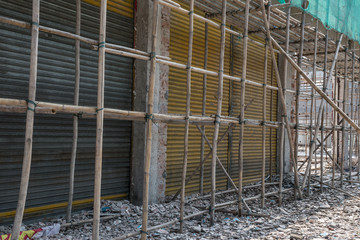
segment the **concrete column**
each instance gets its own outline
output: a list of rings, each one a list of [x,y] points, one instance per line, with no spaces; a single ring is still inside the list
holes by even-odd
[[[152,154],[150,172],[150,181],[149,202],[154,203],[163,202],[165,199],[166,173],[166,155],[167,133],[167,123],[156,123],[153,128]],[[130,199],[134,204],[141,204],[142,200],[144,163],[145,157],[145,122],[133,122],[132,129],[132,151],[131,174]],[[152,44],[152,27],[153,21],[152,17],[153,1],[137,1],[137,9],[135,23],[135,48],[150,53]],[[135,75],[133,89],[133,111],[146,111],[147,107],[147,101],[150,61],[135,60],[134,66],[135,68]],[[157,67],[154,102],[154,112],[159,113],[167,113],[168,79],[169,67],[164,65],[158,66]],[[158,27],[158,54],[165,56],[169,56],[170,32],[170,9],[164,7],[160,7],[161,15],[161,20]]]
[[[289,63],[287,69],[287,76],[284,80],[284,74],[285,56],[281,54],[279,57],[279,68],[281,77],[282,87],[286,89],[292,90],[296,90],[296,71]],[[284,174],[288,173],[292,171],[291,165],[290,152],[290,147],[287,132],[285,128],[285,145],[283,149],[284,151]],[[293,116],[289,119],[291,123],[295,123],[295,118],[293,117],[295,113],[295,101],[294,94],[285,92],[284,96],[285,96],[286,107],[288,115]],[[283,113],[280,99],[278,99],[278,121],[281,121],[281,117]],[[278,157],[279,158],[280,151],[277,151]],[[278,140],[278,149],[280,149],[279,142]],[[280,139],[279,134],[278,135],[278,139]]]

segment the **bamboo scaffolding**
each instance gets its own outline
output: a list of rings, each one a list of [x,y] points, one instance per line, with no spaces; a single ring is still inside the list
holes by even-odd
[[[243,125],[245,118],[245,88],[246,84],[245,81],[241,82],[240,105],[240,113],[239,124],[240,122],[239,143],[238,161],[239,169],[239,175],[238,190],[239,188],[238,197],[238,211],[240,216],[242,213],[242,203],[241,198],[242,200],[243,174],[243,167],[244,159],[243,155],[244,137],[244,125]],[[248,37],[249,14],[249,7],[250,1],[246,0],[245,13],[245,17],[243,45],[242,74],[241,76],[243,80],[247,79],[246,78],[247,59]]]
[[[143,197],[143,212],[142,219],[141,240],[145,240],[147,238],[148,224],[148,215],[149,193],[149,175],[151,160],[152,134],[152,130],[153,124],[152,120],[153,116],[154,100],[155,76],[156,72],[156,58],[155,58],[157,51],[157,37],[159,17],[159,0],[154,0],[153,5],[153,10],[152,43],[152,53],[150,70],[149,89],[147,103],[147,112],[146,119],[147,117],[146,128],[146,146],[145,159],[144,172]]]
[[[305,80],[307,82],[313,87],[315,91],[319,93],[322,97],[322,100],[325,100],[341,117],[355,129],[357,133],[360,133],[360,127],[342,110],[333,102],[331,98],[326,95],[309,77],[307,77],[306,73],[300,68],[298,66],[292,59],[284,50],[275,40],[276,39],[271,38],[272,43],[281,51],[291,64],[296,70],[301,72],[301,74]],[[341,39],[343,35],[341,33]]]
[[[190,5],[189,20],[189,35],[188,48],[187,77],[187,81],[186,109],[186,113],[184,141],[184,158],[183,163],[182,182],[180,202],[180,232],[183,232],[184,223],[183,218],[184,220],[185,197],[185,191],[186,185],[185,185],[187,169],[188,153],[189,133],[189,129],[190,125],[189,121],[191,106],[191,75],[192,55],[193,47],[194,15],[194,0],[191,0],[189,4]]]
[[[263,20],[265,24],[267,38],[272,40],[270,41],[269,42],[269,48],[271,53],[273,65],[276,74],[277,84],[280,91],[278,91],[281,100],[281,104],[286,124],[287,134],[288,132],[288,138],[290,146],[290,153],[293,164],[294,174],[294,179],[295,187],[298,188],[299,194],[299,197],[302,198],[302,193],[300,188],[297,187],[299,187],[298,176],[298,174],[295,161],[293,143],[291,135],[291,129],[290,131],[289,121],[287,117],[287,112],[285,100],[282,90],[282,84],[280,80],[280,75],[275,54],[272,43],[273,41],[269,28],[269,22],[267,21],[265,9],[264,2],[265,1],[261,0],[261,5]],[[285,51],[286,57],[287,55]]]
[[[118,45],[115,44],[105,43],[105,49],[106,53],[142,60],[151,61],[151,53],[147,53],[142,51]],[[72,33],[66,32],[51,28],[42,26],[39,26],[40,31],[45,32],[51,33],[60,36],[65,37],[87,43],[93,46],[93,50],[97,50],[98,41],[88,38],[83,37]],[[185,64],[177,63],[172,61],[167,57],[159,55],[156,55],[156,59],[157,63],[163,64],[181,69],[186,69],[187,65]],[[28,28],[29,24],[25,22],[7,18],[0,16],[0,22],[6,23],[17,26]],[[192,71],[198,73],[207,74],[210,76],[218,77],[218,72],[211,71],[196,67],[192,67]],[[241,82],[242,80],[241,78],[224,74],[224,78],[234,81]],[[259,83],[246,79],[244,81],[248,84],[259,87],[263,87],[263,84]],[[278,88],[273,86],[268,85],[267,88],[278,92]],[[295,94],[295,91],[286,89],[284,91]],[[261,46],[265,46],[262,43]],[[193,15],[196,16],[196,14]]]
[[[261,185],[262,183],[261,191],[261,195],[262,195],[260,204],[262,209],[263,208],[265,207],[265,190],[266,192],[265,186],[266,156],[266,127],[262,125],[262,158],[261,179]],[[266,120],[266,115],[267,95],[267,91],[266,87],[267,83],[268,61],[268,44],[266,41],[265,46],[264,69],[264,77],[263,98],[263,109],[262,107],[263,114],[262,119],[264,123]],[[270,21],[270,7],[271,6],[267,5],[267,16],[269,23]],[[271,176],[271,171],[270,174]]]
[[[343,135],[342,140],[344,145],[345,137],[345,132],[350,132],[350,153],[352,149],[352,131],[353,127],[359,134],[360,130],[354,121],[353,96],[355,79],[354,74],[354,50],[353,54],[351,106],[351,115],[347,116],[347,96],[345,97],[347,85],[347,48],[345,52],[344,101],[343,110],[326,95],[326,89],[330,81],[341,43],[342,35],[340,36],[331,69],[327,78],[324,70],[323,92],[316,84],[316,77],[311,81],[301,69],[303,59],[305,16],[303,12],[299,66],[289,56],[290,24],[292,20],[289,8],[287,19],[287,45],[285,50],[271,37],[270,28],[270,5],[266,16],[264,1],[260,0],[262,12],[255,15],[262,15],[265,25],[268,41],[265,45],[256,41],[248,39],[249,12],[250,0],[245,1],[245,21],[244,34],[237,33],[231,29],[226,28],[226,0],[222,1],[222,20],[220,24],[200,16],[194,13],[194,0],[190,0],[190,10],[185,10],[171,0],[154,0],[152,38],[152,52],[148,53],[118,45],[105,43],[106,25],[106,0],[101,0],[101,7],[100,36],[98,41],[80,36],[80,0],[77,0],[77,21],[76,34],[66,32],[38,25],[39,19],[39,0],[33,0],[33,24],[0,17],[1,22],[32,29],[31,66],[29,84],[29,101],[0,98],[0,111],[11,112],[27,112],[26,135],[26,141],[24,153],[23,169],[19,200],[13,230],[13,237],[17,238],[23,215],[30,170],[34,113],[55,114],[59,112],[85,115],[97,118],[95,183],[94,195],[93,239],[99,239],[102,148],[104,118],[124,120],[146,121],[146,147],[143,194],[143,207],[142,230],[127,234],[115,239],[120,239],[141,234],[141,239],[145,239],[149,231],[168,226],[180,222],[180,231],[183,231],[183,221],[208,212],[213,225],[216,210],[232,204],[238,204],[239,214],[242,215],[242,205],[250,211],[245,201],[250,201],[260,198],[263,207],[267,196],[279,195],[279,204],[281,205],[283,193],[292,189],[282,189],[283,175],[283,153],[285,126],[289,137],[291,158],[293,162],[295,181],[295,187],[301,199],[302,193],[299,187],[297,167],[298,137],[300,131],[306,131],[310,128],[310,138],[312,138],[312,109],[310,124],[301,125],[299,121],[299,107],[300,85],[295,92],[282,89],[279,70],[277,65],[273,43],[286,57],[286,67],[288,61],[298,70],[298,85],[302,76],[312,88],[311,100],[314,101],[314,88],[321,98],[321,103],[314,136],[309,148],[309,159],[303,185],[306,181],[306,176],[315,181],[319,181],[322,189],[324,183],[323,178],[323,151],[327,154],[332,161],[335,170],[335,154],[332,158],[327,149],[326,139],[338,131],[342,131]],[[185,124],[184,151],[184,160],[181,193],[180,219],[176,219],[166,223],[148,228],[149,172],[151,160],[152,126],[155,121]],[[41,102],[35,102],[38,39],[39,31],[48,32],[75,40],[76,59],[75,64],[76,71],[75,84],[74,105],[66,105]],[[151,66],[149,84],[148,107],[146,112],[127,111],[116,109],[104,108],[104,81],[105,53],[108,53],[151,62]],[[166,57],[156,55],[157,33],[157,27],[159,19],[159,4],[170,7],[184,13],[189,14],[190,23],[188,60],[186,64],[177,63]],[[153,112],[156,64],[163,64],[187,70],[187,88],[186,115],[157,114]],[[262,163],[261,184],[256,185],[261,187],[261,195],[248,198],[242,198],[243,182],[243,152],[244,130],[246,126],[262,126]],[[89,107],[79,106],[80,56],[80,42],[86,42],[99,52],[98,81],[98,96],[97,107]],[[185,187],[200,168],[201,174],[200,192],[203,193],[203,164],[212,154],[211,206],[206,210],[188,216],[184,216],[185,192]],[[236,124],[240,124],[239,161],[239,183],[238,188],[217,155],[217,146]],[[265,175],[266,163],[266,128],[280,128],[280,183],[266,183]],[[243,37],[243,65],[241,78],[224,74],[224,58],[226,33]],[[248,40],[265,47],[264,76],[264,84],[246,80],[247,49]],[[239,118],[228,116],[221,116],[224,79],[241,82],[241,109]],[[204,64],[204,69],[191,67],[192,59],[193,34],[194,18],[206,23],[206,42]],[[263,89],[263,112],[262,121],[245,119],[245,89],[246,83]],[[187,162],[189,131],[190,124],[196,124],[202,135],[201,157],[199,167],[187,178]],[[219,72],[207,71],[208,45],[208,24],[221,29],[221,38]],[[235,188],[229,191],[238,192],[239,199],[228,203],[215,204],[215,196],[219,194],[216,190],[216,167],[217,163],[221,167],[229,182]],[[203,107],[201,116],[190,116],[191,82],[191,72],[204,74],[203,81]],[[217,108],[216,116],[206,116],[206,75],[219,77]],[[267,90],[278,90],[283,110],[283,114],[281,122],[266,121]],[[78,128],[78,116],[73,117],[73,146],[71,162],[69,200],[67,215],[67,221],[71,220],[71,208]],[[324,127],[324,100],[326,100],[337,113],[343,117],[343,129],[335,123],[330,127]],[[284,97],[284,93],[296,93],[297,104],[296,125],[289,124]],[[311,174],[311,155],[321,146],[321,173],[320,180],[315,179]],[[267,67],[268,49],[270,51],[278,85],[278,87],[267,86]],[[205,132],[205,125],[215,125],[212,143],[207,138]],[[279,184],[279,189],[273,192],[265,193],[265,186]],[[226,133],[218,139],[220,124],[229,126]],[[316,62],[317,40],[316,36],[313,70],[316,74]],[[295,128],[297,136],[294,144],[292,141],[290,128]],[[205,142],[210,146],[210,152],[204,157]],[[344,158],[344,153],[342,157],[341,173],[343,176]],[[324,130],[332,131],[324,138]],[[321,140],[316,137],[320,128]],[[352,153],[349,158],[351,170]],[[346,127],[346,122],[350,122],[350,128]],[[316,147],[316,140],[320,142],[320,146]],[[285,69],[285,82],[288,74]],[[326,46],[325,59],[328,51]],[[277,22],[278,17],[274,17]],[[326,69],[326,59],[324,63]]]
[[[38,60],[39,25],[40,5],[40,0],[33,0],[32,7],[31,45],[30,62],[29,85],[26,116],[25,138],[24,153],[22,170],[20,184],[19,194],[15,216],[12,231],[12,239],[19,239],[20,229],[22,223],[26,200],[29,182],[30,173],[32,157],[33,132],[34,124],[34,117],[36,105],[35,101],[36,95],[37,70]]]
[[[230,183],[233,187],[236,193],[237,192],[239,191],[236,186],[236,185],[232,179],[230,175],[227,171],[218,157],[219,156],[216,156],[216,160],[222,170]],[[212,149],[212,147],[210,142],[206,136],[204,132],[202,132],[200,127],[198,125],[197,127],[200,132],[202,136],[202,138],[204,138],[208,145],[210,149],[211,151]],[[247,207],[248,212],[251,212],[250,208],[245,204],[246,209]],[[216,193],[215,194],[216,196]],[[211,197],[211,194],[210,195]]]
[[[201,138],[201,144],[200,163],[200,185],[199,190],[200,194],[204,194],[203,193],[204,170],[203,165],[201,164],[204,160],[204,147],[205,143],[203,138]],[[206,116],[206,106],[207,96],[206,98],[207,90],[207,74],[203,74],[203,87],[202,106],[202,116]],[[208,23],[205,23],[205,34],[204,32],[205,37],[205,41],[204,60],[204,67],[205,71],[207,69],[208,57]],[[205,127],[204,124],[201,128],[204,133],[205,133]]]
[[[221,118],[220,118],[222,107],[223,90],[224,68],[224,56],[225,52],[226,34],[226,10],[227,0],[222,0],[222,6],[221,29],[220,53],[219,66],[219,72],[218,76],[219,78],[217,98],[217,104],[216,117],[213,136],[212,145],[213,146],[212,151],[211,174],[211,205],[209,210],[210,214],[210,224],[213,225],[215,221],[215,209],[216,201],[215,197],[216,187],[216,167],[217,145],[218,137],[220,125]]]
[[[187,10],[178,6],[175,5],[173,1],[169,0],[163,1],[165,0],[159,0],[159,3],[170,8],[186,15],[190,14],[189,13],[189,10]],[[207,23],[212,26],[216,28],[221,29],[222,27],[222,25],[214,21],[207,18],[201,16],[197,14],[194,14],[194,18],[202,22]],[[225,26],[225,30],[226,32],[242,38],[244,38],[244,34],[242,34],[233,30],[230,29]],[[248,40],[259,46],[264,47],[264,44],[258,41],[251,39]],[[243,4],[245,9],[245,3],[240,2],[238,2]]]
[[[70,167],[69,190],[68,202],[67,206],[66,219],[67,223],[71,221],[72,206],[74,190],[75,166],[77,149],[78,137],[78,115],[73,115],[73,136],[72,149]],[[79,103],[80,76],[80,41],[75,39],[75,74],[74,97],[74,105],[78,105]],[[76,0],[76,34],[80,36],[81,26],[81,0]]]
[[[99,38],[98,61],[98,80],[97,105],[96,132],[95,167],[94,197],[94,205],[93,209],[94,213],[93,220],[92,239],[97,240],[99,239],[100,226],[101,196],[101,189],[102,167],[103,134],[104,116],[104,98],[105,76],[105,48],[104,44],[106,40],[106,29],[107,7],[107,0],[102,0],[100,7],[100,23]]]

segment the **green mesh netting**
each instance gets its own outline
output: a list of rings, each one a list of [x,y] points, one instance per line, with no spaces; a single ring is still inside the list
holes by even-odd
[[[308,13],[314,17],[320,20],[323,24],[329,28],[332,28],[339,32],[343,33],[353,40],[360,42],[360,0],[309,0],[309,5],[304,11]],[[304,0],[292,0],[290,5],[303,9],[302,6]]]

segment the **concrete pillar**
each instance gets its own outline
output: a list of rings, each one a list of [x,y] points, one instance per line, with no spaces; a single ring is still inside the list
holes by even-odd
[[[284,76],[285,56],[281,54],[279,57],[279,68],[281,77],[281,81],[283,88],[291,90],[296,90],[296,71],[289,63],[287,69],[287,76],[285,79]],[[284,174],[288,173],[292,171],[291,165],[290,152],[290,147],[287,132],[285,128],[285,145],[283,149],[284,151]],[[284,95],[285,97],[286,107],[288,115],[293,116],[290,119],[290,123],[294,123],[295,105],[295,101],[294,94],[286,92]],[[278,99],[278,121],[281,121],[281,117],[283,113],[280,99]],[[277,151],[278,157],[279,158],[280,151]],[[278,149],[280,149],[279,142],[278,140]],[[278,139],[280,139],[279,134],[278,135]]]
[[[167,124],[163,123],[156,123],[153,128],[153,136],[150,175],[150,181],[149,202],[154,203],[163,202],[165,199],[166,173],[166,155],[167,133]],[[142,204],[143,179],[145,154],[145,122],[133,122],[132,129],[132,151],[131,174],[130,199],[134,204]],[[135,22],[135,48],[150,53],[152,44],[152,27],[153,21],[152,17],[153,1],[137,1],[137,9]],[[133,89],[133,111],[146,111],[147,107],[146,99],[147,101],[150,61],[135,60],[134,66],[135,70],[135,75]],[[159,113],[167,113],[168,79],[169,67],[164,65],[157,66],[154,102],[154,112]],[[158,27],[158,54],[165,56],[169,56],[170,32],[170,9],[164,7],[160,7],[161,15],[161,20]]]

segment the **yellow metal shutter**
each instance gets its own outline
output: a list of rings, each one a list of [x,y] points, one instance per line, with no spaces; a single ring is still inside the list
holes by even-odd
[[[184,125],[168,124],[167,159],[167,171],[166,194],[173,194],[180,188],[184,149]],[[189,22],[188,17],[173,10],[171,16],[170,45],[170,56],[174,62],[187,63]],[[250,128],[246,127],[245,138],[245,165],[244,174],[246,182],[258,180],[261,173],[261,127]],[[186,70],[170,67],[169,82],[168,112],[172,114],[185,114],[186,106]],[[248,79],[257,82],[263,82],[264,49],[250,42],[249,46]],[[230,168],[232,176],[237,180],[238,172],[237,162],[238,158],[238,143],[239,127],[233,129],[232,158],[231,169],[228,163],[228,136],[225,137],[218,147],[218,157],[226,168]],[[190,128],[189,139],[188,176],[200,165],[201,139],[201,134],[193,124]],[[203,68],[205,43],[205,24],[195,20],[194,31],[193,66]],[[217,72],[219,68],[220,40],[220,30],[209,25],[208,69]],[[253,103],[247,108],[246,118],[262,120],[262,88],[247,86],[246,93],[246,102],[254,98]],[[192,73],[191,115],[202,115],[203,74]],[[206,115],[216,115],[218,78],[207,76],[207,90]],[[236,38],[234,49],[234,72],[236,76],[241,76],[242,44],[242,40]],[[224,78],[224,85],[222,115],[229,116],[230,88],[230,81]],[[233,116],[239,116],[240,82],[233,82]],[[226,38],[225,64],[224,69],[225,74],[230,74],[231,42],[231,36],[227,33]],[[210,170],[211,155],[205,163],[204,172],[204,191],[210,191],[211,168]],[[225,189],[227,185],[227,178],[218,166],[217,171],[217,189]],[[186,187],[188,193],[197,192],[199,188],[199,172]],[[276,131],[273,129],[272,140],[272,148],[273,168],[275,171],[276,157]],[[272,119],[276,121],[277,96],[274,92],[272,104]],[[267,130],[267,161],[270,162],[270,131]],[[212,142],[213,126],[206,126],[206,134],[210,142]],[[270,120],[270,101],[271,95],[268,91],[268,113],[267,120]],[[271,81],[271,62],[269,57],[268,85]],[[226,131],[227,126],[221,126],[219,137]],[[205,142],[204,156],[208,153],[210,149]]]

